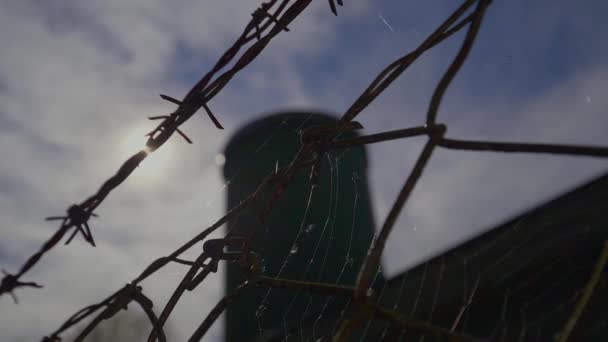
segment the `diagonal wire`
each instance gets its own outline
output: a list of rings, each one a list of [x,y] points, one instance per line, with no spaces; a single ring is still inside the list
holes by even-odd
[[[80,204],[72,206],[84,213],[84,220],[69,220],[64,222],[56,233],[44,243],[41,249],[27,260],[18,273],[5,275],[0,288],[0,295],[11,292],[17,287],[27,286],[34,283],[19,282],[19,278],[36,264],[44,254],[54,247],[70,229],[76,227],[90,244],[95,245],[87,223],[88,218],[110,193],[114,189],[127,179],[136,168],[147,156],[165,143],[178,128],[182,124],[197,112],[199,108],[204,107],[208,115],[218,128],[223,128],[208,108],[208,103],[219,91],[225,87],[232,77],[255,59],[275,36],[281,32],[307,7],[311,0],[296,0],[283,14],[280,18],[274,17],[282,12],[289,0],[283,0],[275,14],[267,14],[268,9],[277,1],[273,0],[262,4],[254,14],[252,19],[236,42],[225,52],[216,64],[188,93],[182,101],[178,101],[164,94],[163,98],[180,105],[171,115],[164,116],[163,120],[149,135],[145,150],[140,151],[125,161],[116,174],[103,183],[98,191]],[[251,40],[249,36],[255,29],[260,34],[259,26],[265,21],[264,27],[270,27],[269,31],[247,49],[235,63],[234,66],[212,81],[213,77],[234,59],[241,48]],[[191,141],[188,137],[179,131],[187,141]],[[264,12],[268,15],[255,15]]]
[[[101,310],[89,323],[76,340],[81,340],[102,321],[111,317],[134,300],[141,306],[153,325],[148,341],[165,340],[162,327],[186,290],[192,291],[211,273],[216,272],[219,260],[239,261],[247,281],[233,293],[226,296],[208,314],[191,337],[191,341],[198,341],[226,308],[239,298],[252,285],[332,296],[346,296],[353,300],[354,310],[344,317],[334,340],[346,340],[356,324],[364,319],[378,318],[388,322],[398,329],[413,329],[442,338],[465,340],[469,338],[432,325],[428,322],[412,321],[379,306],[371,288],[373,276],[376,272],[387,240],[399,215],[415,187],[436,147],[459,150],[505,152],[546,153],[596,157],[608,157],[608,147],[463,140],[445,138],[446,126],[436,122],[441,101],[450,84],[470,54],[490,0],[466,0],[414,50],[388,65],[346,111],[336,126],[305,129],[302,135],[303,145],[287,166],[268,175],[252,193],[238,206],[169,255],[157,259],[129,284],[98,303],[84,308],[70,317],[53,333],[43,340],[56,341],[60,334]],[[259,236],[264,222],[296,175],[304,169],[314,168],[327,150],[346,148],[421,135],[428,135],[428,140],[385,220],[379,234],[373,240],[358,276],[355,287],[268,277],[261,273],[255,251],[250,251],[250,243]],[[95,194],[79,204],[72,205],[65,216],[50,217],[49,220],[62,220],[60,227],[43,245],[39,251],[30,257],[15,275],[6,273],[0,285],[0,294],[11,293],[17,287],[41,287],[36,283],[19,281],[20,277],[27,272],[70,231],[69,243],[79,232],[90,245],[95,245],[88,221],[93,212],[113,190],[121,184],[148,155],[160,147],[176,132],[188,142],[193,141],[178,128],[201,108],[219,130],[223,127],[208,104],[229,82],[236,74],[254,60],[278,33],[289,31],[289,24],[310,4],[312,0],[271,0],[262,4],[252,15],[252,19],[236,41],[220,58],[215,65],[186,95],[181,101],[164,94],[160,97],[176,105],[177,109],[170,114],[150,117],[162,121],[150,134],[145,149],[133,155],[99,189]],[[426,126],[401,129],[341,140],[337,139],[343,131],[361,128],[361,124],[352,121],[411,65],[426,52],[465,27],[467,32],[456,55],[433,92],[426,115]],[[143,295],[138,284],[171,262],[191,267],[157,318],[152,308],[153,302]],[[250,203],[264,200],[265,204],[245,237],[233,237],[230,232],[221,240],[219,255],[211,255],[205,246],[216,240],[206,240],[210,234],[226,223],[239,217]],[[223,260],[223,246],[233,239],[242,240],[242,250],[230,258]],[[180,258],[182,254],[203,241],[203,253],[194,262]],[[329,0],[330,10],[337,15],[336,3],[342,7],[342,1]],[[256,41],[238,56],[244,45]],[[271,194],[269,199],[261,198],[269,189]],[[475,3],[475,9],[466,15]],[[273,13],[269,11],[278,3]]]

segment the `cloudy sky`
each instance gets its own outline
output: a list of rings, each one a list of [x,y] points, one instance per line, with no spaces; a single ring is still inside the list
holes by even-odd
[[[157,97],[160,92],[181,98],[241,32],[259,1],[180,0],[34,1],[0,0],[0,155],[0,266],[13,273],[58,227],[43,221],[44,216],[55,215],[92,194],[104,180],[114,173],[123,160],[143,146],[144,136],[153,126],[145,116],[166,114],[175,107]],[[266,111],[309,108],[342,114],[382,68],[414,47],[456,6],[453,0],[347,1],[335,18],[325,1],[315,1],[291,26],[291,32],[280,35],[210,103],[226,130],[216,130],[205,115],[195,115],[182,127],[195,142],[190,146],[176,136],[152,156],[97,209],[101,217],[92,222],[98,248],[92,248],[80,240],[53,250],[23,279],[44,283],[44,290],[19,290],[20,305],[14,305],[9,295],[0,298],[0,333],[4,341],[32,341],[50,332],[77,309],[103,298],[135,276],[155,257],[168,253],[222,215],[226,194],[216,157],[230,136],[245,122],[259,117]],[[608,5],[605,1],[525,0],[495,0],[489,10],[473,52],[447,94],[439,112],[439,121],[448,124],[448,136],[456,138],[608,145],[608,61],[608,48],[602,42],[608,32]],[[477,153],[437,150],[398,222],[385,253],[386,272],[391,275],[534,206],[608,171],[608,160],[538,155]],[[461,33],[423,57],[357,118],[369,133],[422,124],[432,90],[458,47]],[[386,143],[369,148],[372,199],[377,222],[381,223],[419,152],[424,138]],[[181,306],[170,323],[179,340],[184,340],[222,294],[218,275]],[[185,270],[179,267],[167,267],[143,286],[161,304]],[[221,334],[218,323],[208,339],[217,340]]]

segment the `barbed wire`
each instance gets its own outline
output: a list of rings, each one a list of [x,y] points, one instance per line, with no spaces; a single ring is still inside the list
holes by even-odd
[[[207,103],[224,87],[236,73],[252,62],[273,38],[287,27],[296,16],[307,7],[311,0],[299,0],[293,3],[280,18],[276,19],[284,10],[290,0],[282,0],[273,14],[267,13],[278,1],[271,0],[262,4],[252,15],[252,19],[236,42],[223,54],[215,65],[187,94],[181,102],[167,95],[161,95],[161,98],[178,105],[177,109],[169,115],[149,117],[153,120],[162,119],[161,123],[148,134],[149,138],[146,144],[146,149],[138,152],[124,162],[115,175],[108,179],[95,194],[79,204],[72,205],[67,211],[67,215],[62,217],[48,217],[47,220],[62,220],[61,226],[53,236],[45,242],[38,252],[31,256],[16,274],[6,274],[0,286],[0,294],[11,292],[17,287],[30,286],[41,287],[41,285],[31,282],[20,282],[19,279],[27,272],[72,229],[75,228],[65,244],[70,243],[77,233],[81,233],[86,241],[93,246],[95,245],[88,221],[91,216],[96,216],[93,212],[105,199],[109,194],[113,190],[126,180],[137,167],[146,157],[164,144],[171,136],[176,131],[190,143],[190,139],[178,128],[202,107],[218,129],[223,128],[210,109]],[[238,55],[239,50],[254,39],[258,39],[238,59],[232,67],[214,79],[212,78],[230,63]]]
[[[351,298],[351,310],[343,318],[333,339],[339,341],[347,340],[357,323],[375,318],[389,323],[398,329],[414,330],[440,338],[448,338],[461,341],[472,341],[476,339],[433,325],[429,322],[413,320],[380,305],[371,286],[387,240],[398,217],[436,148],[477,151],[544,153],[608,158],[608,147],[465,140],[446,138],[447,126],[437,122],[437,114],[444,94],[470,53],[491,0],[466,0],[415,49],[390,64],[378,74],[368,87],[352,104],[336,124],[311,127],[303,130],[301,135],[302,145],[289,164],[268,174],[255,190],[238,205],[217,221],[167,256],[156,259],[136,278],[100,302],[86,307],[69,317],[56,331],[45,337],[42,341],[59,341],[62,333],[97,313],[74,340],[81,341],[101,322],[112,317],[134,301],[143,309],[153,326],[147,341],[166,340],[163,329],[164,324],[185,291],[193,291],[212,273],[217,272],[220,261],[237,262],[247,280],[234,291],[221,299],[200,324],[189,340],[199,341],[226,308],[243,296],[250,287],[257,286]],[[251,248],[252,243],[259,235],[265,222],[296,174],[311,168],[312,181],[319,175],[324,155],[330,151],[416,136],[427,136],[428,140],[388,214],[378,234],[372,242],[354,286],[310,282],[269,277],[265,275],[260,254]],[[50,217],[46,220],[62,220],[59,230],[14,274],[6,273],[0,285],[0,294],[11,293],[18,287],[42,287],[37,283],[20,281],[21,277],[28,271],[71,230],[67,245],[79,232],[90,245],[96,246],[88,222],[94,211],[115,188],[119,186],[148,155],[160,147],[177,131],[189,144],[193,141],[178,128],[202,107],[217,129],[223,128],[207,104],[223,89],[236,74],[254,60],[275,36],[282,32],[289,32],[289,24],[310,4],[312,0],[271,0],[264,3],[253,12],[251,20],[234,44],[223,54],[215,65],[187,94],[181,101],[164,94],[160,97],[177,105],[178,109],[167,115],[153,116],[148,119],[163,121],[148,134],[147,148],[128,158],[115,174],[105,182],[95,194],[79,204],[70,205],[66,216]],[[415,61],[425,53],[466,27],[467,31],[460,48],[435,89],[429,103],[424,125],[346,139],[338,139],[341,133],[362,128],[354,119]],[[143,292],[140,283],[171,262],[190,267],[159,315],[154,314],[153,303]],[[234,236],[230,229],[224,238],[208,239],[209,235],[228,222],[239,217],[254,202],[264,203],[246,236]],[[179,256],[201,242],[202,251],[195,260],[185,260]],[[337,15],[336,2],[329,0],[330,11]],[[238,52],[254,39],[252,44],[237,58]],[[235,59],[234,65],[219,75],[215,76]],[[226,246],[232,247],[231,252],[223,251]]]

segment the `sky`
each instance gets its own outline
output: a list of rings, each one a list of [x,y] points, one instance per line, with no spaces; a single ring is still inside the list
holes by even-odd
[[[161,92],[180,99],[239,35],[259,2],[194,0],[0,1],[0,156],[0,266],[13,273],[58,227],[43,220],[90,196],[129,156],[145,145],[144,135],[154,126],[145,117],[169,113],[175,106],[158,98]],[[195,115],[182,127],[195,142],[190,146],[176,135],[148,159],[97,209],[101,216],[91,222],[98,247],[92,248],[79,240],[66,247],[58,245],[23,279],[43,283],[45,288],[18,290],[19,305],[14,305],[10,296],[0,296],[0,334],[3,341],[32,341],[56,329],[72,312],[102,299],[137,275],[153,258],[167,254],[220,217],[225,210],[226,189],[216,159],[231,136],[246,122],[262,117],[264,112],[286,109],[310,109],[342,114],[384,67],[419,44],[456,6],[456,1],[347,0],[334,18],[326,1],[316,1],[280,35],[209,104],[226,130],[216,130],[205,115]],[[604,1],[495,0],[488,11],[472,54],[449,89],[439,110],[438,121],[448,125],[448,136],[454,138],[581,144],[608,146],[608,96],[608,47],[601,43],[608,32],[608,4]],[[436,150],[388,242],[383,262],[386,274],[393,275],[475,235],[608,171],[608,161],[594,158]],[[422,125],[432,91],[461,43],[462,32],[422,57],[358,117],[366,135],[392,129]],[[375,219],[380,226],[421,149],[424,138],[381,143],[368,148],[370,187]],[[221,296],[221,276],[216,276],[182,304],[168,324],[183,341]],[[165,268],[143,286],[162,304],[185,271],[178,266]],[[212,341],[221,339],[220,323],[207,336]]]

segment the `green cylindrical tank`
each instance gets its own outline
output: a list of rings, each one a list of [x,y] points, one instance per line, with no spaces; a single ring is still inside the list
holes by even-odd
[[[252,246],[252,250],[264,259],[264,275],[297,280],[353,285],[374,233],[366,173],[367,160],[363,146],[332,151],[324,158],[317,187],[311,185],[310,170],[303,171],[295,177],[269,216]],[[333,328],[337,317],[345,307],[347,300],[288,290],[257,287],[250,289],[228,307],[226,315],[226,341],[283,340],[287,334],[292,337],[310,337],[314,326],[315,337]],[[227,210],[237,205],[258,187],[263,178],[278,168],[288,165],[293,159],[301,145],[300,130],[315,125],[336,123],[336,119],[325,114],[306,112],[285,112],[275,114],[246,125],[230,140],[225,149],[224,177],[228,185]],[[267,204],[261,202],[228,224],[232,236],[247,236],[256,223],[256,212]],[[226,292],[230,293],[245,280],[237,262],[226,265]],[[355,133],[343,133],[339,139],[355,137]]]

